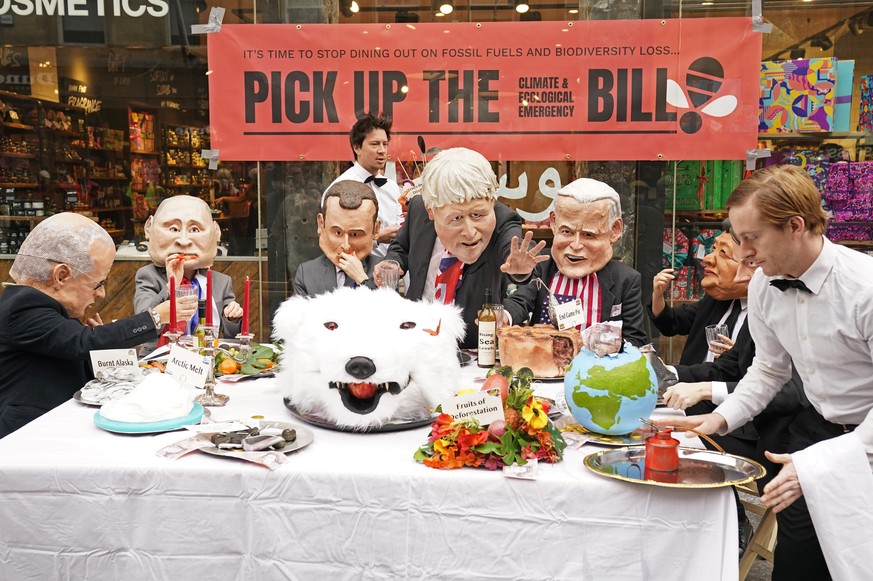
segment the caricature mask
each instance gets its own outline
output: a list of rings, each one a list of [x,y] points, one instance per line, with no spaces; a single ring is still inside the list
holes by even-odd
[[[704,274],[701,285],[705,293],[717,300],[730,300],[747,297],[748,279],[739,281],[735,280],[739,264],[734,257],[734,243],[729,233],[723,233],[715,239],[712,251],[703,258]]]
[[[168,258],[177,254],[184,254],[197,257],[188,260],[184,264],[185,272],[189,273],[199,268],[206,268],[213,264],[220,236],[220,229],[213,219],[208,204],[201,199],[186,195],[179,195],[167,199],[160,204],[153,216],[149,217],[144,226],[145,236],[149,243],[149,254],[155,265],[164,267]]]

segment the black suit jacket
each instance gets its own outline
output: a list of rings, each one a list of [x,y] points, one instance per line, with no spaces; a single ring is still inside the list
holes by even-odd
[[[294,279],[294,295],[314,297],[337,289],[337,274],[335,265],[327,257],[323,255],[303,263],[299,266]],[[376,288],[372,273],[374,265],[379,262],[380,258],[369,255],[361,262],[369,279],[362,285],[372,289]]]
[[[488,246],[475,263],[464,266],[461,284],[457,290],[454,301],[463,311],[462,315],[466,326],[466,334],[460,345],[463,348],[477,348],[478,330],[476,324],[477,313],[484,301],[486,288],[490,288],[495,301],[505,296],[510,278],[499,269],[509,255],[513,236],[522,237],[522,221],[518,214],[501,202],[495,202],[496,225]],[[433,222],[428,216],[420,195],[410,202],[406,219],[389,248],[385,260],[396,260],[404,271],[409,273],[410,280],[406,295],[407,299],[418,300],[422,298],[432,252],[437,237]]]
[[[667,306],[657,317],[652,313],[651,304],[647,306],[648,313],[656,328],[665,336],[688,335],[679,361],[679,365],[690,365],[704,362],[709,348],[705,334],[705,326],[718,324],[730,306],[732,301],[723,301],[714,299],[707,294],[696,303],[684,305],[674,308]]]
[[[641,284],[641,275],[635,270],[613,258],[596,274],[601,293],[601,321],[623,321],[622,334],[625,340],[638,347],[649,342],[644,327]],[[546,288],[532,281],[519,287],[517,291],[503,301],[505,309],[510,313],[514,324],[520,324],[528,320],[530,314],[533,321],[539,320],[548,292]],[[559,269],[551,256],[548,261],[536,265],[533,275],[548,285],[552,277]],[[612,315],[613,307],[620,307],[620,312]]]
[[[743,439],[757,439],[757,455],[756,460],[767,467],[767,477],[759,484],[760,490],[777,473],[779,467],[765,458],[763,451],[782,453],[787,451],[789,425],[801,410],[809,405],[803,390],[802,382],[795,368],[792,365],[792,377],[781,389],[762,412],[751,421],[730,434]],[[733,347],[712,362],[686,366],[675,366],[679,381],[684,382],[709,381],[723,381],[727,383],[728,392],[732,393],[752,363],[755,355],[755,346],[745,321]],[[717,407],[710,401],[702,401],[686,410],[687,415],[710,413]]]
[[[93,328],[84,325],[78,320],[69,317],[63,306],[53,298],[30,286],[13,286],[6,289],[0,299],[0,438],[8,434],[71,398],[74,393],[93,377],[90,367],[89,354],[91,350],[133,347],[158,335],[149,312]]]

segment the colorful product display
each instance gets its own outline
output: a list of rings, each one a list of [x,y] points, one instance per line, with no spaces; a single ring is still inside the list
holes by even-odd
[[[864,132],[873,131],[873,75],[869,75],[860,77],[860,109],[858,131]]]
[[[837,59],[827,58],[764,62],[761,65],[759,133],[807,132],[829,132],[834,130],[834,110],[836,97],[837,67]]]

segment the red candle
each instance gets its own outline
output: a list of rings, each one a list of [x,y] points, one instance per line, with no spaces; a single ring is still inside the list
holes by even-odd
[[[243,314],[241,326],[241,334],[249,334],[249,313],[250,291],[250,280],[247,276],[244,287]]]
[[[208,269],[206,275],[206,319],[205,323],[208,327],[213,325],[213,314],[212,273],[211,269]]]
[[[169,297],[170,301],[169,328],[171,332],[175,332],[176,328],[176,302],[175,281],[175,277],[171,276],[169,280]]]

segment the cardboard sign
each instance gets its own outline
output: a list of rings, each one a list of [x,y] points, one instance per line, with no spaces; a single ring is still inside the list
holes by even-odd
[[[495,161],[743,159],[757,145],[759,69],[763,35],[753,30],[752,18],[724,18],[611,21],[478,22],[397,24],[224,24],[219,33],[208,35],[208,51],[211,146],[221,152],[221,160],[292,161],[330,161],[348,158],[348,131],[362,114],[383,112],[394,119],[389,150],[392,160],[419,161],[430,148],[468,147]]]
[[[504,420],[504,414],[502,402],[498,389],[485,391],[477,391],[456,396],[442,404],[443,413],[450,415],[455,419],[459,419],[471,417],[484,427],[497,420]]]
[[[559,330],[565,330],[576,327],[583,324],[585,320],[583,315],[581,299],[577,298],[576,300],[556,305],[555,312],[557,319],[557,325]]]
[[[136,351],[133,349],[111,349],[107,350],[94,350],[89,353],[93,372],[98,379],[101,373],[107,372],[113,369],[124,368],[134,371],[139,371],[138,363]]]
[[[210,371],[214,363],[212,357],[207,357],[191,351],[179,346],[175,345],[171,348],[165,372],[169,375],[171,375],[183,384],[200,388],[204,387]]]

